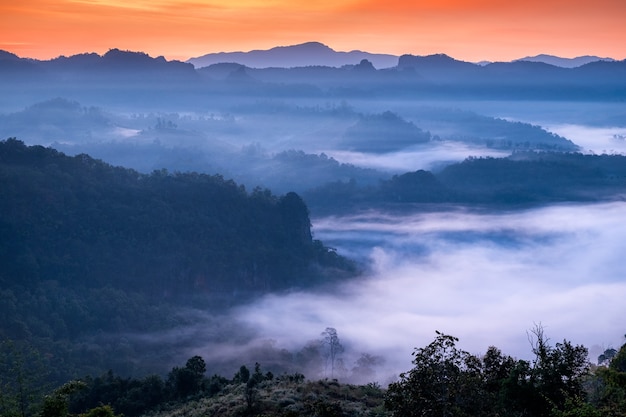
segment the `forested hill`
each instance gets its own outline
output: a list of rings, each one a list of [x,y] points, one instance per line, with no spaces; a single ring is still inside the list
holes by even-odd
[[[442,204],[516,208],[525,206],[555,203],[576,202],[623,201],[626,194],[626,157],[622,155],[590,155],[577,153],[535,152],[517,152],[506,158],[485,157],[481,158],[471,157],[459,163],[450,164],[436,173],[422,170],[397,175],[374,186],[359,184],[355,181],[330,183],[303,194],[314,214],[318,215],[356,209],[380,207],[415,210],[415,204]]]
[[[37,146],[27,147],[19,140],[10,139],[0,142],[0,283],[3,288],[35,286],[42,281],[56,281],[62,286],[93,288],[109,287],[140,292],[152,297],[167,298],[193,293],[206,295],[260,292],[315,285],[327,278],[352,272],[351,264],[312,238],[307,207],[297,194],[291,192],[279,198],[266,190],[256,189],[250,193],[240,186],[219,176],[158,171],[146,176],[131,170],[111,166],[85,155],[69,157],[52,149]]]

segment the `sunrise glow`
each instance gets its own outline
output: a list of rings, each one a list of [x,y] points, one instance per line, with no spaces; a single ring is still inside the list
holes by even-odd
[[[0,48],[24,57],[44,59],[87,52],[103,53],[112,48],[146,52],[150,55],[182,60],[212,52],[262,49],[317,40],[339,51],[359,49],[371,52],[422,55],[441,52],[466,61],[493,60],[508,60],[541,53],[570,57],[588,54],[626,59],[626,27],[623,19],[626,14],[626,3],[622,0],[571,1],[559,0],[529,0],[523,3],[498,0],[437,0],[403,1],[354,0],[303,2],[280,0],[203,1],[196,0],[23,0],[19,2],[3,2],[0,6]]]

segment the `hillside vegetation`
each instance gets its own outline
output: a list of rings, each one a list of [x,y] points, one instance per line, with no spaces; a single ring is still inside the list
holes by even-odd
[[[171,173],[161,170],[145,176],[132,170],[114,167],[83,154],[69,157],[52,149],[39,146],[29,147],[16,139],[0,141],[0,339],[28,342],[53,366],[53,381],[76,373],[99,372],[111,367],[124,370],[140,353],[117,339],[114,347],[84,342],[82,338],[93,335],[166,329],[181,324],[181,318],[173,312],[180,307],[200,307],[217,312],[261,294],[295,288],[309,288],[355,274],[355,265],[312,238],[308,209],[300,197],[293,192],[279,197],[262,188],[247,192],[245,188],[221,177],[192,173]]]
[[[21,415],[38,415],[42,417],[109,417],[124,416],[128,417],[277,416],[338,417],[379,416],[401,417],[436,416],[459,417],[479,416],[548,417],[626,417],[626,344],[620,350],[608,349],[598,358],[601,366],[589,365],[586,347],[565,341],[552,345],[539,325],[528,334],[532,352],[532,360],[521,360],[508,356],[492,345],[482,356],[474,355],[459,348],[455,337],[438,332],[434,340],[426,346],[416,348],[413,354],[413,368],[401,374],[398,380],[385,388],[374,382],[363,385],[352,385],[333,380],[308,380],[300,373],[275,375],[270,371],[265,372],[257,362],[252,371],[243,364],[231,379],[218,375],[208,376],[206,364],[200,355],[190,358],[183,367],[173,367],[165,380],[155,374],[142,379],[122,378],[110,372],[99,377],[70,381],[41,399],[33,399],[22,410]],[[4,417],[20,416],[18,405],[23,398],[17,394],[1,396],[0,411]]]
[[[422,170],[396,175],[375,185],[361,185],[355,181],[329,183],[303,194],[311,209],[316,215],[332,212],[380,207],[413,210],[421,204],[426,208],[429,204],[472,205],[492,208],[497,207],[517,207],[566,202],[590,202],[623,200],[626,190],[626,157],[622,155],[588,155],[577,153],[536,152],[519,152],[505,158],[469,158],[459,163],[451,164],[436,172]]]

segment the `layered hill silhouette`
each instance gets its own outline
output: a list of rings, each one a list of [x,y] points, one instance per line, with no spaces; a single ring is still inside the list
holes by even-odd
[[[603,57],[588,55],[571,58],[565,58],[547,54],[541,54],[533,56],[528,56],[515,61],[522,61],[541,62],[555,66],[566,68],[574,68],[594,62],[603,61],[613,62],[614,59],[607,57]]]
[[[5,289],[19,283],[12,281],[19,278],[21,285],[53,280],[62,285],[96,288],[107,286],[140,292],[159,298],[203,292],[208,296],[222,292],[264,292],[323,282],[325,268],[350,271],[350,264],[312,239],[307,207],[297,194],[289,193],[281,197],[259,189],[249,193],[242,187],[221,177],[192,173],[174,175],[161,170],[145,176],[129,169],[114,167],[83,154],[71,158],[52,149],[39,146],[28,147],[18,140],[11,139],[0,142],[1,191],[0,206],[3,249],[0,264],[5,274],[0,276],[0,281]]]
[[[103,55],[83,54],[43,61],[21,58],[7,52],[0,53],[0,84],[10,95],[44,99],[54,96],[65,96],[68,91],[83,101],[95,96],[116,101],[125,100],[130,102],[158,100],[194,106],[206,94],[278,97],[342,95],[346,97],[373,95],[380,97],[416,96],[451,98],[543,99],[574,100],[623,99],[626,95],[626,61],[595,61],[573,68],[565,68],[541,62],[520,61],[482,65],[460,61],[443,54],[424,56],[405,55],[398,57],[396,65],[384,68],[379,59],[392,59],[385,55],[369,55],[360,52],[340,53],[318,43],[308,43],[291,47],[281,47],[240,56],[245,63],[219,62],[236,60],[234,55],[219,55],[194,65],[209,65],[197,70],[192,64],[151,57],[144,53],[112,49]],[[350,64],[339,62],[349,56]]]
[[[521,207],[568,202],[622,201],[626,187],[626,157],[621,155],[587,155],[576,153],[533,152],[517,152],[506,158],[469,158],[459,163],[451,164],[437,173],[421,170],[397,175],[374,186],[361,186],[355,182],[335,182],[306,193],[305,198],[312,210],[317,213],[353,212],[361,207],[403,210],[414,210],[420,207],[431,210],[434,205],[456,205],[488,207]]]
[[[308,66],[319,66],[340,67],[346,65],[355,65],[364,59],[370,61],[376,69],[390,68],[397,66],[400,56],[389,54],[376,54],[358,50],[347,52],[336,51],[328,46],[319,42],[308,42],[300,44],[287,46],[280,46],[265,50],[254,50],[246,52],[222,52],[210,53],[197,57],[190,58],[186,62],[193,64],[196,68],[200,68],[219,63],[235,63],[253,68],[262,68],[277,67],[288,68]],[[571,58],[565,58],[547,54],[541,54],[534,56],[528,56],[514,61],[524,61],[541,62],[562,68],[573,68],[597,61],[615,61],[611,58],[588,55]]]

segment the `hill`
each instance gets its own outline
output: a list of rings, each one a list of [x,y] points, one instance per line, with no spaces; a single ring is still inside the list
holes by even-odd
[[[626,157],[621,155],[585,155],[577,153],[537,152],[517,152],[506,158],[469,158],[459,163],[450,164],[436,173],[420,170],[397,175],[374,186],[361,186],[355,181],[330,183],[304,194],[305,199],[315,214],[379,207],[414,210],[418,204],[426,208],[434,204],[470,205],[484,207],[515,207],[566,202],[582,202],[623,200],[626,190]]]
[[[1,213],[4,242],[14,242],[2,258],[2,286],[10,288],[18,276],[33,283],[54,279],[62,284],[95,287],[106,285],[118,288],[140,290],[161,298],[169,294],[278,290],[310,283],[316,267],[337,266],[327,262],[329,253],[320,243],[312,240],[307,208],[294,192],[278,198],[264,189],[247,193],[244,188],[219,176],[157,172],[145,176],[131,170],[113,167],[84,155],[68,157],[51,149],[27,146],[15,140],[0,142],[0,163],[2,167]],[[299,276],[299,282],[293,281],[293,276]]]
[[[123,342],[124,352],[103,348],[87,338],[99,336],[109,341],[112,334],[173,328],[183,320],[174,312],[193,306],[217,313],[262,294],[296,288],[310,288],[356,274],[355,266],[312,237],[308,208],[295,192],[278,197],[263,188],[247,192],[244,187],[216,175],[170,173],[164,170],[146,174],[111,166],[84,154],[69,157],[50,148],[26,146],[15,138],[0,142],[0,318],[0,340],[7,339],[30,345],[55,363],[52,379],[88,371],[100,372],[108,368],[129,372],[137,355],[149,355]],[[147,368],[159,366],[146,359]]]

